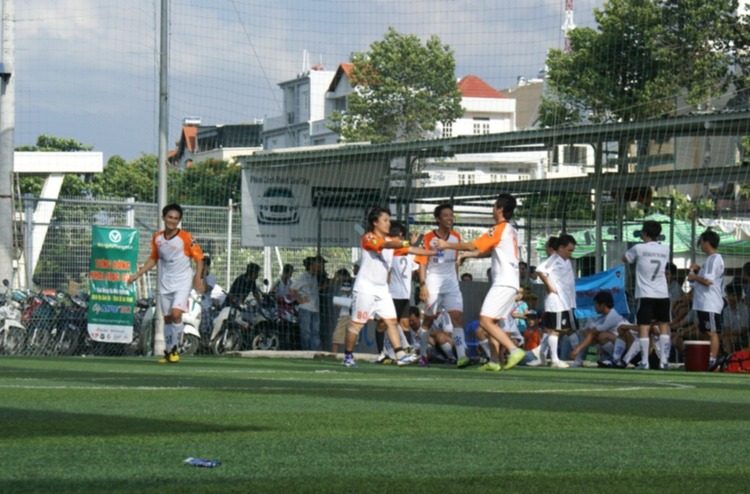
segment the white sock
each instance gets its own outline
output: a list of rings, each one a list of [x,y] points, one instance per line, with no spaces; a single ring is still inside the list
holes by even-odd
[[[444,354],[445,354],[446,358],[451,359],[453,358],[453,349],[450,343],[446,342],[442,344],[441,343],[440,347]]]
[[[551,362],[559,362],[558,351],[559,336],[557,335],[550,335],[548,339],[548,345],[549,343]]]
[[[424,328],[420,328],[419,332],[420,346],[420,355],[427,356],[429,345],[429,331]]]
[[[181,322],[181,323],[172,323],[173,333],[173,345],[175,345],[179,348],[180,342],[181,342],[185,324]]]
[[[384,339],[384,344],[383,353],[392,359],[395,359],[396,357],[393,346],[388,337],[387,337],[385,338]]]
[[[540,345],[540,359],[544,360],[545,359],[546,359],[547,352],[549,348],[549,333],[544,332],[542,338]]]
[[[641,363],[648,364],[648,359],[650,340],[649,336],[644,338],[638,338],[641,346]]]
[[[485,354],[486,357],[489,358],[491,357],[491,351],[489,341],[488,339],[484,339],[477,342],[478,344]]]
[[[669,334],[660,334],[659,339],[659,344],[661,348],[661,359],[660,361],[663,365],[668,363],[671,346],[671,339]]]
[[[623,354],[625,352],[627,345],[626,341],[623,339],[618,337],[615,342],[614,346],[613,357],[616,362],[622,360]]]
[[[168,353],[171,351],[174,345],[174,334],[173,325],[170,323],[164,323],[163,331],[164,335],[165,349]]]
[[[406,337],[403,330],[399,324],[398,329],[399,333],[401,342],[401,347],[405,349],[409,348],[410,346]]]
[[[465,334],[463,328],[453,327],[452,331],[453,339],[456,350],[457,358],[460,359],[466,357],[466,351],[467,347],[465,341]]]
[[[639,339],[634,338],[633,342],[624,357],[623,356],[623,360],[627,365],[641,350],[641,345]]]

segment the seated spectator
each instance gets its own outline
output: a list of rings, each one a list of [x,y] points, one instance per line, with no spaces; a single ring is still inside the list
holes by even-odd
[[[616,342],[618,332],[618,327],[629,322],[614,310],[614,300],[611,292],[601,291],[594,296],[594,307],[599,317],[588,323],[584,330],[584,339],[570,352],[570,357],[574,359],[572,367],[581,367],[588,347],[592,343],[603,345]]]
[[[742,294],[742,287],[735,285],[728,285],[725,290],[727,303],[723,311],[722,316],[723,327],[721,335],[724,352],[728,354],[743,348],[748,344],[748,309],[746,305],[740,301]]]

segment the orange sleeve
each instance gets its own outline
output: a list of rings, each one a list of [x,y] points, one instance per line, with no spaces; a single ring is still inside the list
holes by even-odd
[[[423,237],[422,246],[423,248],[428,249],[430,248],[430,244],[433,239],[435,235],[434,231],[430,231],[425,233]],[[414,259],[415,262],[419,264],[426,264],[428,261],[428,257],[423,255],[417,255]]]
[[[482,235],[471,242],[479,251],[486,252],[497,245],[500,241],[502,234],[507,223],[503,223],[496,225]]]
[[[185,255],[195,260],[203,260],[204,256],[202,251],[200,247],[192,236],[192,235],[182,230],[179,233],[183,241]]]
[[[155,260],[153,261],[158,261],[159,257],[159,255],[155,240],[158,236],[159,235],[163,233],[164,232],[158,232],[152,236],[151,243],[151,250],[150,259]]]
[[[361,246],[363,250],[373,251],[379,253],[383,250],[383,245],[385,244],[385,240],[379,237],[371,232],[366,232],[362,237],[361,242]]]

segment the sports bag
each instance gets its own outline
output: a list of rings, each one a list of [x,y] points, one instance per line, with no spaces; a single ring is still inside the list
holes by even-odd
[[[750,350],[742,350],[731,353],[722,363],[719,369],[720,372],[737,373],[750,373]]]

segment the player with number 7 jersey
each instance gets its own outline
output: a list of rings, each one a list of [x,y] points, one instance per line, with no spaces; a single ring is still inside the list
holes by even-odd
[[[642,243],[634,245],[623,254],[623,261],[631,264],[635,263],[635,296],[638,301],[638,307],[636,315],[636,321],[639,328],[639,341],[641,345],[641,362],[636,368],[649,370],[648,356],[650,343],[649,336],[650,327],[654,323],[658,324],[660,333],[659,342],[661,353],[660,369],[668,369],[668,360],[671,344],[670,339],[669,324],[671,320],[671,307],[668,286],[666,278],[666,270],[670,260],[669,247],[658,242],[661,231],[661,225],[654,220],[644,221],[641,233]]]

